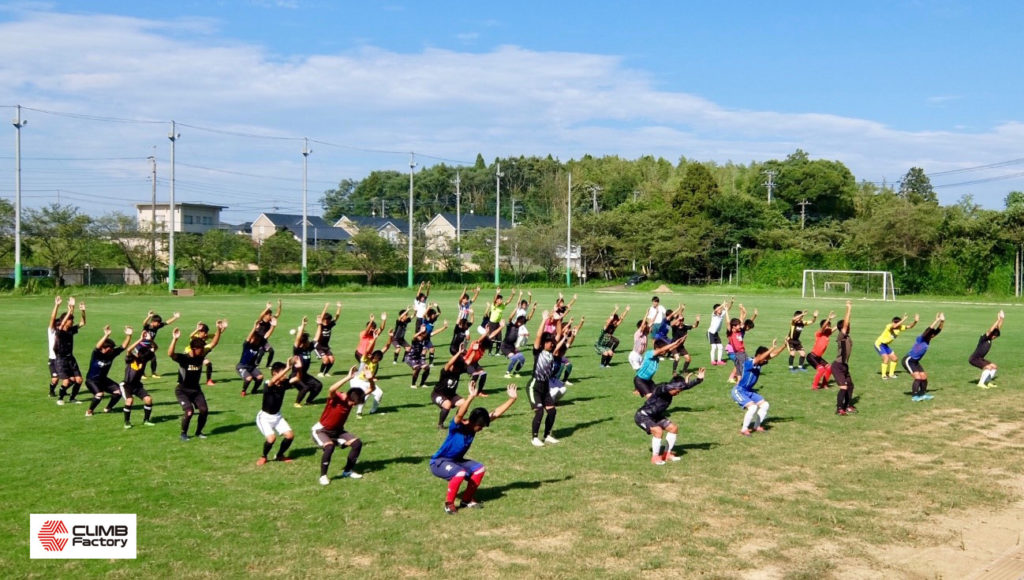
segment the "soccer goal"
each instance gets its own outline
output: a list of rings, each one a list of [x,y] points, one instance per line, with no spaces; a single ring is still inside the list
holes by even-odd
[[[802,297],[837,296],[860,297],[872,299],[880,299],[884,301],[895,301],[898,290],[895,286],[891,271],[816,270],[803,270]]]

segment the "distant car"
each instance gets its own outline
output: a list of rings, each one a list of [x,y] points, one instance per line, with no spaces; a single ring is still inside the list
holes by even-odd
[[[647,276],[642,274],[637,274],[630,276],[627,280],[625,284],[627,286],[635,286],[638,284],[647,280]]]

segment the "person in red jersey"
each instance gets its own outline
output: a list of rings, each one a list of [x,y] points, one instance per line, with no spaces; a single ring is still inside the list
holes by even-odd
[[[358,366],[352,366],[347,376],[336,382],[329,387],[327,402],[319,420],[312,428],[312,436],[317,445],[323,449],[321,462],[319,483],[326,486],[331,482],[327,475],[331,459],[336,446],[349,447],[349,454],[341,477],[346,478],[358,479],[363,476],[357,473],[353,469],[361,451],[362,443],[357,436],[345,430],[345,423],[353,408],[365,402],[365,393],[361,389],[354,387],[343,393],[339,390],[356,376]]]

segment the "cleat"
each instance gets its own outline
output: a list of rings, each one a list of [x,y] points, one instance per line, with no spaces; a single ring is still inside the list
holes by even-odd
[[[82,404],[82,402],[76,399],[69,399],[68,403],[71,404]]]
[[[247,396],[247,392],[244,390],[242,390],[240,394],[240,396],[245,397]]]
[[[58,406],[62,406],[66,403],[61,399],[58,399],[56,403]]]
[[[149,427],[156,426],[156,423],[155,423],[151,421],[148,420],[144,421],[143,425]]]
[[[754,430],[754,431],[759,432],[764,432],[767,430],[762,426],[757,426]]]
[[[536,447],[542,447],[544,446],[544,442],[539,439],[540,438],[534,437],[531,441],[532,445]]]
[[[477,501],[473,500],[469,501],[461,500],[458,506],[459,509],[481,509],[484,507],[482,502]]]
[[[151,375],[150,378],[155,379],[160,379],[161,377],[161,375],[155,373]]]
[[[798,369],[794,367],[789,367],[789,372],[793,373],[798,372]]]
[[[665,465],[665,462],[661,456],[657,455],[651,457],[651,463],[654,465]]]
[[[663,459],[666,462],[673,461],[671,462],[681,461],[681,458],[677,456],[670,451],[664,454]]]
[[[511,373],[506,372],[504,375],[504,378],[509,379],[513,377]]]
[[[573,386],[574,382],[573,384],[571,381],[565,381],[563,382],[564,386]]]
[[[818,385],[812,385],[811,389],[814,390],[819,390],[822,388]]]
[[[857,411],[856,407],[855,407],[851,405],[851,406],[846,407],[845,410],[847,414],[853,414],[857,413]]]
[[[203,433],[198,433],[194,436],[200,439],[207,439],[207,435]]]
[[[133,425],[129,423],[125,423],[127,424],[124,424],[124,429],[132,429],[133,427]]]
[[[556,444],[560,443],[560,440],[559,440],[554,437],[550,435],[548,435],[544,438],[543,442],[547,444]]]
[[[319,479],[319,483],[322,487],[323,486],[329,485],[330,481],[327,475],[321,475]]]
[[[920,395],[922,399],[926,400],[930,400],[934,398],[933,395],[929,394],[924,394]]]
[[[94,414],[92,410],[87,410],[85,413],[85,417],[92,417]]]
[[[890,378],[889,377],[888,375],[882,375],[881,378],[882,380],[886,380]]]
[[[835,413],[836,415],[840,415],[844,416],[848,414],[847,413],[846,409],[837,409]]]
[[[319,372],[318,374],[317,372],[317,377],[324,377],[324,373],[323,372]]]
[[[286,457],[279,456],[275,458],[275,461],[286,463],[290,463],[294,462],[294,460],[290,458]]]
[[[113,410],[109,407],[104,407],[102,412],[105,413],[109,413]]]
[[[301,408],[304,406],[300,403],[294,403],[293,406],[295,408]]]
[[[212,379],[208,379],[205,384],[207,385],[205,386],[214,386],[215,384],[215,383]]]
[[[997,388],[997,385],[991,382],[986,384],[986,388],[990,388],[989,389],[993,388]]]
[[[444,510],[446,514],[451,515],[455,515],[458,509],[454,502],[445,502],[444,506]]]
[[[911,397],[911,400],[914,402],[919,402],[925,400],[919,395],[915,395]]]
[[[357,472],[351,471],[343,471],[341,475],[342,478],[360,479],[364,477]]]
[[[412,389],[416,389],[418,387],[414,384],[412,385],[410,385],[411,390]]]
[[[186,442],[190,440],[189,436],[186,434],[182,433],[180,436],[180,440],[184,442]]]
[[[740,435],[748,437],[751,435],[751,431],[748,429],[741,429],[739,433]]]
[[[361,413],[357,413],[356,416],[357,419],[361,419],[363,418],[363,414]]]
[[[256,465],[258,466],[262,466],[266,464],[267,462],[267,458],[265,457],[261,457],[257,460]]]

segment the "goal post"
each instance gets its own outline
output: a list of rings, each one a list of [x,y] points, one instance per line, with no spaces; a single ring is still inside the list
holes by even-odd
[[[896,301],[896,289],[891,271],[826,270],[804,270],[802,284],[802,298],[816,298],[820,295],[853,294],[861,294],[866,298],[887,301]]]

